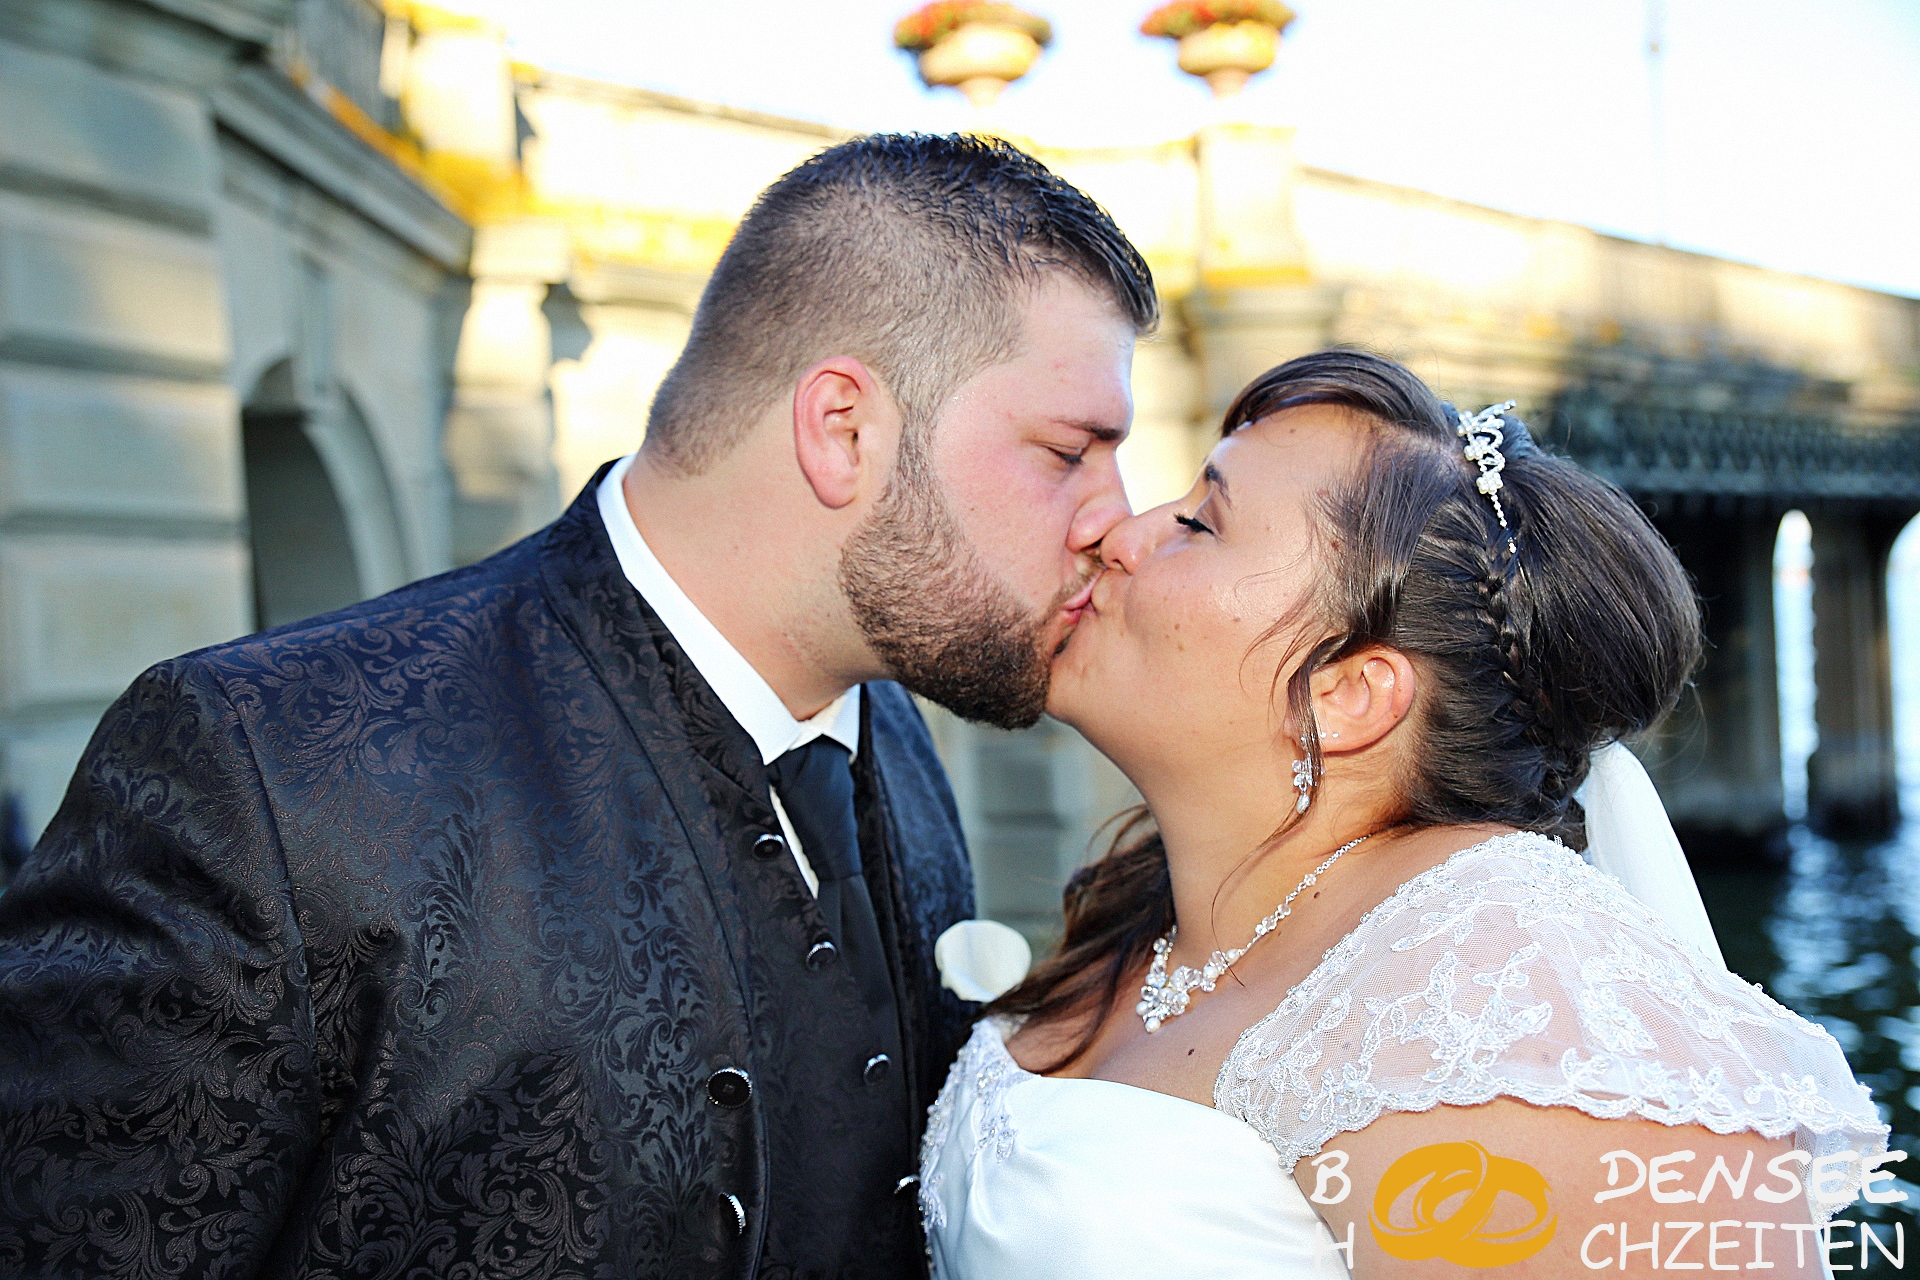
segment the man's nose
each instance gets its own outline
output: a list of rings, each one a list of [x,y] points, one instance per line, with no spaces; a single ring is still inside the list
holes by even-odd
[[[1132,574],[1166,534],[1175,527],[1171,515],[1175,504],[1168,504],[1122,520],[1112,527],[1099,548],[1100,559],[1107,567],[1118,568]]]
[[[1069,530],[1068,549],[1076,553],[1097,554],[1097,548],[1114,528],[1130,517],[1131,511],[1117,465],[1108,458],[1098,487],[1083,500],[1076,512]]]

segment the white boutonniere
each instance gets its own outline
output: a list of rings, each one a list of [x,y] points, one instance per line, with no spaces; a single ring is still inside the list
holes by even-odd
[[[1014,987],[1028,972],[1032,959],[1031,947],[1020,933],[1002,923],[986,920],[966,920],[949,927],[937,940],[934,955],[943,986],[968,1001],[987,1003]]]

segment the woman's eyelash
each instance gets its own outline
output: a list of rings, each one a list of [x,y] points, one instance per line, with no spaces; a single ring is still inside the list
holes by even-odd
[[[1174,518],[1178,524],[1192,531],[1211,535],[1215,532],[1202,522],[1192,517],[1176,514]]]

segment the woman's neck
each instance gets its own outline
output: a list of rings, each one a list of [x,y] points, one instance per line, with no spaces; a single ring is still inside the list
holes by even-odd
[[[1338,803],[1339,791],[1322,783],[1321,793],[1304,815],[1294,813],[1292,789],[1276,784],[1271,771],[1258,778],[1235,779],[1216,771],[1206,778],[1141,787],[1166,847],[1176,918],[1182,925],[1172,958],[1175,963],[1200,965],[1211,952],[1246,945],[1256,927],[1304,878],[1344,844],[1389,825],[1384,805]]]
[[[1247,946],[1259,921],[1271,913],[1302,880],[1348,842],[1364,836],[1367,843],[1350,851],[1353,863],[1331,869],[1325,882],[1350,910],[1368,908],[1390,895],[1401,883],[1459,851],[1514,829],[1500,824],[1406,826],[1394,795],[1374,781],[1379,773],[1360,762],[1335,760],[1331,762],[1307,812],[1293,812],[1293,790],[1275,785],[1270,774],[1236,779],[1216,770],[1174,786],[1167,779],[1139,786],[1159,828],[1166,853],[1179,934],[1169,964],[1200,967],[1213,952]],[[1319,895],[1310,889],[1293,905],[1297,911]]]

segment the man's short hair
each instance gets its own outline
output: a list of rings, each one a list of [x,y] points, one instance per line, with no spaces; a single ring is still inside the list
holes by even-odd
[[[1037,160],[1002,140],[969,135],[875,134],[844,142],[795,167],[761,194],[731,240],[703,292],[686,346],[653,399],[645,447],[677,472],[698,474],[734,447],[771,403],[788,394],[801,373],[820,359],[843,354],[867,363],[899,404],[910,432],[924,431],[953,388],[979,370],[1016,355],[1022,303],[1049,273],[1065,272],[1108,297],[1139,333],[1157,324],[1158,303],[1148,265],[1104,210]]]

